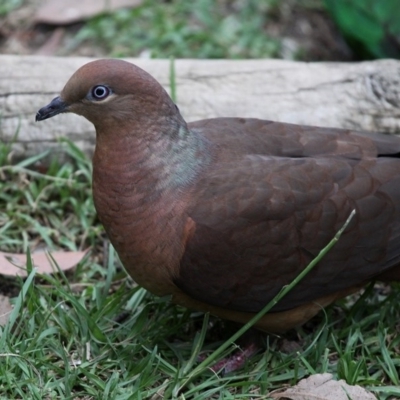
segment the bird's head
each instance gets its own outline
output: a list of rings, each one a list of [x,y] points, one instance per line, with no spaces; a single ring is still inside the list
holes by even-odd
[[[138,67],[122,60],[112,59],[104,59],[94,61],[84,65],[73,74],[58,97],[54,98],[49,104],[39,110],[36,115],[36,121],[41,121],[62,113],[71,112],[83,116],[95,125],[97,130],[102,130],[106,125],[131,123],[143,119],[152,120],[156,117],[161,117],[176,113],[177,109],[168,95],[157,81],[147,73]]]

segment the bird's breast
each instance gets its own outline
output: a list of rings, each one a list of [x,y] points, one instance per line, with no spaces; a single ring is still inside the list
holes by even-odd
[[[145,178],[140,179],[129,174],[116,173],[108,169],[104,171],[94,167],[93,178],[93,194],[96,210],[110,240],[117,252],[124,266],[137,283],[154,293],[158,295],[166,295],[173,291],[172,279],[178,274],[179,263],[184,250],[186,237],[185,228],[187,221],[185,210],[185,198],[184,194],[172,191],[160,190],[151,182],[146,182]]]

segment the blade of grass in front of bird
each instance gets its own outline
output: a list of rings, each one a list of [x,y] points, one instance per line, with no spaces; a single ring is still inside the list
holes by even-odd
[[[171,56],[170,61],[169,79],[170,83],[170,96],[174,103],[176,103],[177,99],[176,92],[176,81],[175,62],[175,58]]]

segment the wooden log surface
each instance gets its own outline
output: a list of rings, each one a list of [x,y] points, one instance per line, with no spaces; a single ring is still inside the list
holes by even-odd
[[[357,63],[309,63],[278,60],[175,60],[177,103],[186,121],[222,116],[241,117],[252,117],[303,124],[398,133],[400,129],[400,61],[388,60]],[[36,111],[57,96],[72,73],[91,59],[85,58],[69,58],[1,55],[0,60],[0,140],[7,142],[14,141],[13,150],[17,158],[33,155],[47,149],[56,150],[59,146],[58,137],[68,137],[87,153],[93,152],[95,136],[93,126],[80,116],[66,114],[38,123],[34,122]],[[170,92],[170,60],[127,59],[151,73]]]

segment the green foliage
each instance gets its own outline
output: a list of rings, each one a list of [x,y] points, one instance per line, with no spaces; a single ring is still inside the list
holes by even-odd
[[[325,3],[333,18],[355,52],[360,58],[400,58],[400,4],[399,0],[325,0]]]
[[[0,16],[3,15],[5,15],[23,4],[23,0],[1,0],[0,3]]]
[[[45,173],[40,173],[32,167],[47,156],[47,152],[24,160],[14,165],[8,165],[7,156],[10,150],[10,145],[0,144],[0,248],[4,251],[20,251],[39,241],[45,243],[48,248],[62,247],[74,250],[78,247],[86,247],[94,243],[103,230],[97,221],[91,194],[91,162],[73,143],[64,141],[65,150],[70,159],[61,164],[58,158],[53,157],[52,161]]]
[[[90,21],[78,34],[77,40],[81,41],[90,39],[105,46],[112,57],[138,56],[143,52],[149,52],[152,58],[167,58],[171,56],[175,58],[260,58],[277,56],[279,48],[278,41],[269,37],[263,33],[268,22],[268,12],[278,4],[278,0],[247,0],[240,2],[205,0],[192,1],[180,0],[165,1],[147,0],[139,7],[131,10],[123,9],[108,15],[103,15]]]

